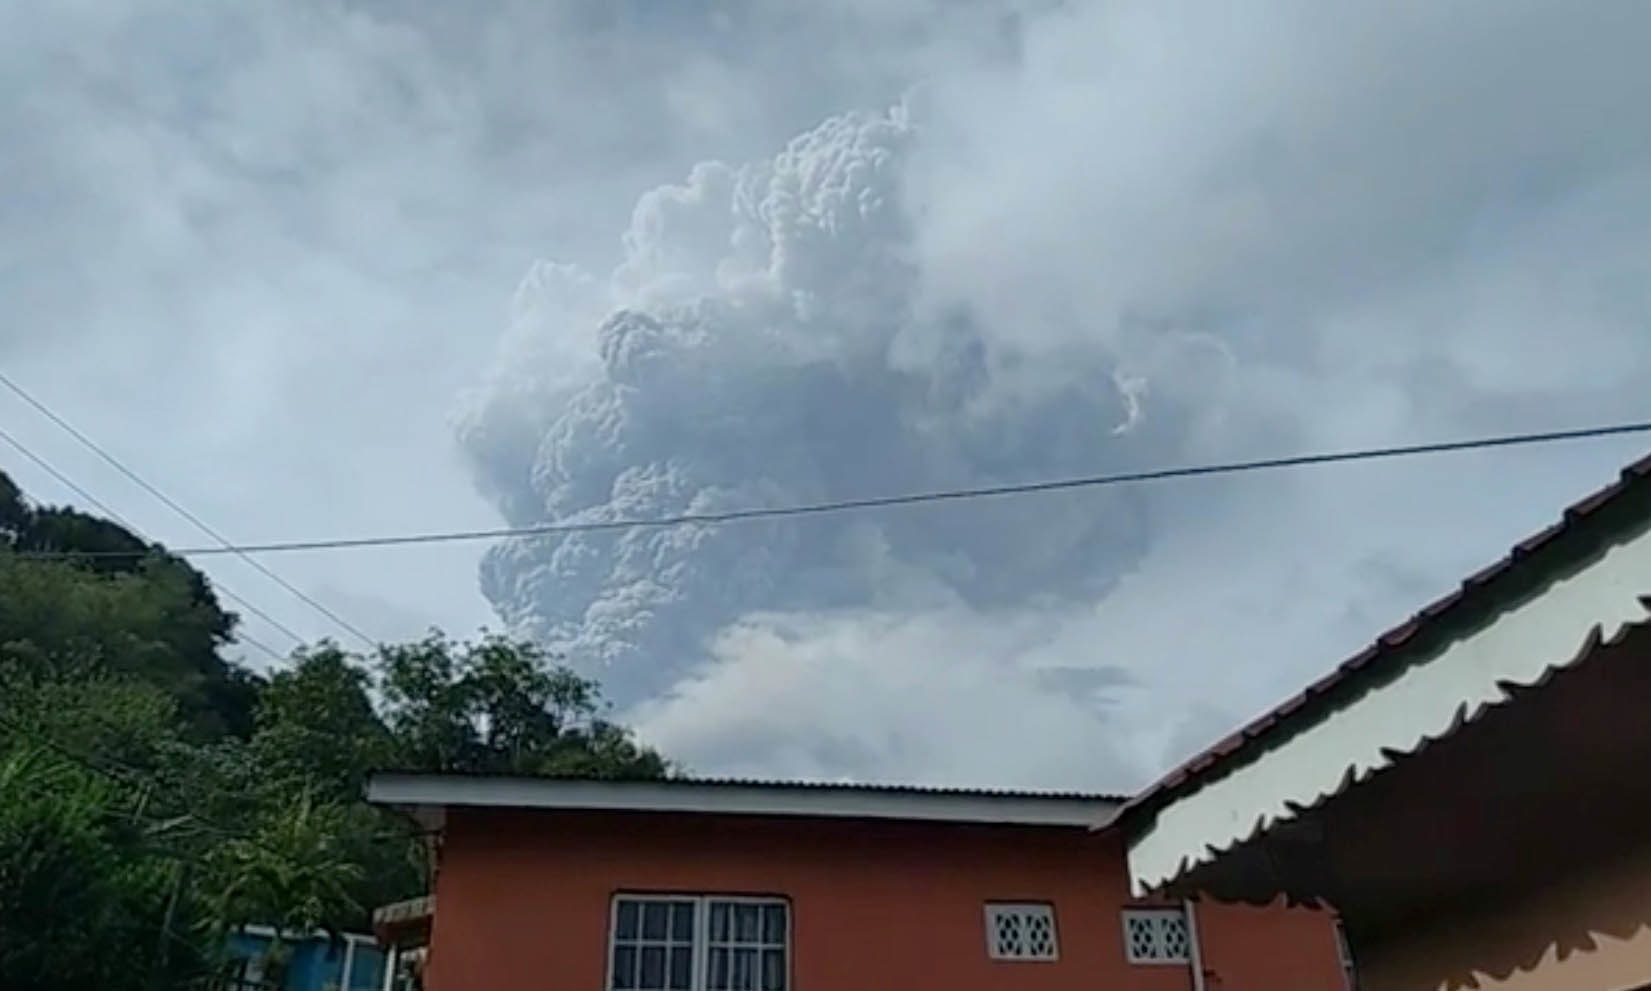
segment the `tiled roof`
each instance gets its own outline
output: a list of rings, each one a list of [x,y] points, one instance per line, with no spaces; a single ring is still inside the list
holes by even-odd
[[[1299,727],[1305,727],[1376,680],[1396,675],[1418,659],[1409,649],[1435,631],[1472,618],[1524,586],[1541,582],[1553,569],[1587,553],[1592,544],[1584,535],[1599,532],[1596,522],[1607,528],[1642,522],[1651,514],[1651,455],[1623,468],[1617,481],[1570,506],[1554,524],[1514,546],[1506,556],[1462,581],[1456,590],[1426,606],[1309,687],[1176,768],[1125,803],[1118,813],[1118,822],[1147,813],[1229,770],[1274,742],[1281,742]]]

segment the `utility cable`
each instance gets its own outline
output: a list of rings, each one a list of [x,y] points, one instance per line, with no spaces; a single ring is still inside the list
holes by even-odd
[[[86,503],[129,531],[148,541],[139,529],[106,504],[30,449],[10,433],[0,427],[0,439],[17,451]],[[251,602],[237,594],[220,582],[215,581],[211,584],[216,591],[301,645],[306,641],[302,636]],[[263,652],[276,662],[284,662],[285,656],[243,632],[236,631],[235,639]]]
[[[139,798],[146,801],[148,796],[161,795],[176,801],[186,810],[182,815],[204,832],[226,839],[240,840],[289,863],[294,863],[289,855],[268,845],[255,834],[244,829],[236,829],[207,817],[191,807],[197,805],[187,794],[162,780],[158,773],[144,771],[114,758],[106,757],[100,759],[64,743],[0,711],[0,727],[38,744],[79,766],[117,785],[135,789]],[[424,832],[416,830],[412,833],[396,831],[375,832],[365,837],[373,842],[400,841],[419,838]],[[218,788],[205,790],[207,794],[216,798],[244,799],[245,795]],[[173,821],[143,815],[141,811],[136,816],[155,825]]]
[[[174,555],[193,557],[232,553],[242,556],[271,553],[417,545],[641,529],[657,529],[819,515],[924,504],[1007,497],[1179,479],[1491,449],[1543,445],[1587,439],[1651,433],[1651,420],[1577,429],[1493,436],[1466,440],[1328,452],[961,489],[931,491],[775,507],[760,507],[659,517],[552,523],[532,526],[327,539],[300,540],[167,550]],[[80,556],[131,556],[130,552],[109,551]],[[34,556],[65,556],[43,551]]]
[[[342,629],[356,637],[370,648],[377,648],[378,642],[359,628],[249,555],[238,550],[229,539],[156,487],[144,479],[1,371],[0,384],[63,430],[135,484],[168,507],[218,544],[220,552],[235,554],[256,570]]]

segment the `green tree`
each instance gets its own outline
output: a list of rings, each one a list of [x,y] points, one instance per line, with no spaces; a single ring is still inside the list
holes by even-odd
[[[425,883],[422,852],[414,841],[410,824],[394,813],[364,804],[362,797],[369,772],[394,762],[395,741],[376,710],[371,697],[371,674],[360,659],[328,641],[295,653],[291,665],[272,674],[259,702],[256,730],[248,752],[260,778],[252,787],[260,796],[260,803],[275,804],[300,791],[336,808],[337,844],[362,873],[350,892],[362,910],[357,917],[336,920],[341,924],[364,925],[367,909],[422,892]]]
[[[35,742],[50,741],[51,745],[145,773],[157,770],[181,741],[176,701],[158,688],[132,678],[112,674],[91,665],[65,664],[45,671],[0,661],[0,741]]]
[[[295,653],[290,665],[272,674],[260,700],[255,731],[248,752],[260,779],[248,787],[261,804],[277,803],[301,790],[344,811],[329,820],[337,844],[363,872],[350,890],[354,902],[365,908],[410,897],[426,890],[426,850],[404,818],[360,802],[368,775],[375,769],[438,771],[502,771],[600,777],[659,777],[668,767],[659,754],[638,744],[630,732],[600,717],[602,705],[597,685],[558,665],[533,644],[492,635],[461,644],[435,632],[418,642],[383,646],[370,661],[327,642]]]
[[[423,771],[539,773],[621,778],[659,778],[670,767],[658,753],[637,743],[630,732],[601,717],[604,709],[598,684],[551,660],[535,643],[489,634],[474,642],[457,643],[437,632],[418,642],[382,647],[378,658],[386,721],[395,739],[399,767]]]
[[[0,472],[0,658],[37,667],[90,666],[147,680],[176,698],[193,731],[203,738],[250,735],[259,681],[250,671],[224,660],[220,651],[232,641],[237,616],[222,608],[205,574],[111,521],[72,509],[31,506],[11,479]],[[69,556],[49,559],[27,556],[41,551]],[[92,556],[112,552],[120,556]]]
[[[110,888],[109,879],[121,865],[121,858],[105,833],[105,818],[110,811],[106,794],[43,751],[12,748],[0,770],[0,985],[9,988],[92,987],[104,976],[97,964],[104,948],[99,937],[121,921],[117,913],[124,899]]]
[[[197,944],[169,927],[170,894],[176,862],[162,850],[169,824],[145,817],[127,790],[50,750],[13,742],[0,756],[0,987],[22,991],[116,991],[164,988],[201,971],[206,958]]]
[[[359,916],[364,908],[353,896],[352,888],[362,880],[362,866],[351,858],[341,837],[348,831],[348,810],[335,803],[317,802],[309,792],[303,792],[293,801],[263,810],[245,835],[230,836],[213,849],[206,862],[212,922],[219,931],[250,923],[273,925],[277,930],[304,933],[336,927],[340,920]]]
[[[15,666],[0,666],[0,843],[0,987],[98,988],[102,991],[171,987],[198,973],[211,954],[188,934],[198,915],[193,893],[181,884],[181,866],[198,858],[217,837],[199,828],[186,798],[170,793],[163,781],[175,775],[177,756],[195,751],[183,735],[174,702],[152,685],[97,670],[59,675]]]
[[[259,699],[252,742],[253,757],[263,775],[283,787],[305,786],[326,800],[347,802],[359,799],[368,773],[392,761],[395,741],[376,710],[371,697],[372,676],[359,660],[328,641],[296,652],[287,668],[273,672]]]
[[[409,822],[363,802],[363,786],[372,770],[489,771],[611,777],[658,777],[670,769],[661,757],[607,718],[599,689],[529,643],[493,635],[461,644],[438,633],[361,657],[326,641],[299,652],[266,679],[221,659],[236,625],[200,572],[111,522],[70,509],[35,508],[0,472],[0,988],[138,991],[181,986],[213,961],[229,928],[255,922],[299,931],[365,926],[370,908],[426,891],[426,847]],[[30,551],[72,552],[46,560]],[[132,556],[94,557],[112,549]]]

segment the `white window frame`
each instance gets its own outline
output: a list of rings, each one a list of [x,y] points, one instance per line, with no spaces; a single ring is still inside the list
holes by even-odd
[[[612,991],[614,951],[618,942],[619,907],[623,902],[650,903],[690,902],[695,904],[693,930],[689,944],[691,964],[690,991],[707,991],[712,945],[709,935],[712,905],[739,905],[780,906],[784,911],[783,941],[778,947],[783,953],[784,991],[793,991],[793,908],[789,899],[777,896],[736,895],[646,891],[621,891],[611,897],[604,973],[604,990]],[[762,943],[752,947],[760,950],[773,949],[775,944]],[[761,991],[760,969],[756,982]],[[757,965],[761,967],[761,956],[759,952]]]
[[[1152,966],[1173,966],[1182,967],[1191,965],[1194,954],[1193,942],[1195,935],[1191,921],[1183,908],[1174,906],[1124,908],[1120,916],[1126,961],[1131,965]],[[1181,920],[1186,934],[1187,949],[1181,956],[1160,956],[1144,957],[1136,954],[1130,930],[1131,919],[1160,919],[1177,918]]]
[[[1029,901],[1011,902],[985,902],[984,913],[986,947],[989,960],[1019,963],[1039,963],[1058,962],[1060,953],[1058,924],[1054,904],[1050,902],[1033,902]],[[1047,917],[1049,923],[1051,952],[1047,955],[1041,956],[1001,954],[997,942],[997,920],[1004,915],[1035,915]]]

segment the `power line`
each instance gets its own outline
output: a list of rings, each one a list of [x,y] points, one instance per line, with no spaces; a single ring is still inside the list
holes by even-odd
[[[172,554],[189,557],[234,553],[239,555],[430,544],[639,529],[657,529],[828,514],[912,505],[1038,494],[1069,490],[1352,462],[1558,443],[1584,439],[1651,433],[1651,420],[1578,429],[1493,436],[1467,440],[1362,449],[1200,465],[953,490],[942,490],[768,508],[761,507],[643,519],[625,519],[545,524],[532,526],[363,537],[288,541],[168,550]],[[95,552],[81,556],[130,556],[130,552]],[[34,556],[66,556],[52,552],[40,552]]]
[[[179,801],[187,810],[182,812],[182,817],[194,823],[203,831],[223,838],[245,842],[291,864],[296,863],[291,856],[270,846],[249,830],[233,828],[200,813],[193,796],[164,779],[159,770],[144,771],[118,759],[106,756],[100,758],[62,743],[38,727],[27,725],[0,709],[0,727],[37,743],[81,767],[118,785],[136,789],[139,810],[133,815],[152,823],[171,822],[143,816],[142,809],[152,795]],[[401,829],[374,832],[364,837],[373,842],[417,840],[434,831],[413,827],[411,832]],[[204,797],[245,800],[244,794],[220,787],[203,789]],[[93,715],[107,729],[111,725]]]
[[[255,569],[341,628],[358,638],[370,648],[375,648],[378,642],[338,614],[235,546],[230,540],[135,472],[6,375],[0,371],[0,384],[9,390],[130,480],[218,543],[220,552],[235,554]]]
[[[140,802],[146,802],[148,796],[163,793],[163,783],[159,773],[147,773],[121,761],[110,758],[99,759],[76,748],[63,744],[47,733],[23,724],[4,714],[0,714],[0,728],[8,729],[28,740],[34,741],[81,767],[118,785],[136,789]],[[294,863],[291,857],[265,844],[249,831],[233,829],[203,815],[197,810],[189,810],[182,814],[204,831],[226,839],[242,840],[290,863]],[[186,807],[196,804],[180,791],[166,797],[183,800],[181,804]],[[217,796],[229,795],[228,791],[218,790]],[[170,786],[165,786],[164,791],[171,791]]]
[[[14,436],[0,428],[0,438],[84,501],[127,529],[147,540],[139,529],[106,504],[27,447]],[[301,645],[306,639],[248,600],[240,596],[219,582],[213,582],[214,589]],[[236,639],[262,651],[278,662],[284,660],[283,655],[244,633],[237,632]],[[69,556],[76,556],[76,552],[65,552]]]
[[[88,504],[128,530],[146,539],[139,529],[106,504],[30,449],[10,433],[0,427],[0,439],[6,443]],[[215,590],[301,645],[306,639],[251,602],[240,596],[219,582],[213,582]],[[237,631],[236,640],[261,651],[279,663],[285,659],[283,655],[252,637]]]
[[[140,802],[146,802],[148,796],[161,791],[159,775],[145,772],[113,758],[98,759],[76,748],[63,744],[47,733],[21,723],[10,716],[0,713],[0,728],[8,729],[28,740],[32,740],[76,764],[116,784],[137,789]],[[185,814],[208,831],[232,838],[246,838],[245,834],[227,828],[192,811]]]

